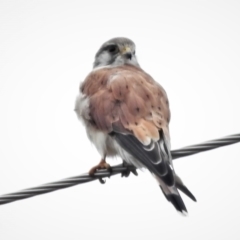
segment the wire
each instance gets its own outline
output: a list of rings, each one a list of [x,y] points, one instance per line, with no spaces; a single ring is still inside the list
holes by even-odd
[[[90,182],[98,179],[101,183],[105,183],[103,179],[104,178],[116,175],[121,173],[122,175],[127,177],[131,172],[137,176],[136,168],[133,166],[125,166],[121,164],[111,168],[111,171],[105,170],[100,170],[95,173],[94,176],[89,176],[89,173],[82,174],[78,176],[67,178],[59,181],[46,184],[36,187],[23,190],[18,192],[7,194],[0,196],[0,205],[9,203],[15,201],[28,198],[39,195],[66,188],[77,185],[78,184]],[[231,135],[223,138],[210,141],[200,144],[190,146],[175,150],[171,151],[172,157],[174,159],[191,155],[201,152],[206,151],[220,147],[225,146],[239,142],[240,142],[240,134],[234,134],[236,135]]]
[[[218,139],[205,142],[201,144],[194,145],[186,147],[176,150],[171,151],[172,157],[174,159],[181,158],[179,157],[184,157],[195,154],[201,152],[210,150],[224,146],[230,145],[236,143],[240,141],[240,134],[234,134],[236,135],[231,135],[221,138],[223,139]]]

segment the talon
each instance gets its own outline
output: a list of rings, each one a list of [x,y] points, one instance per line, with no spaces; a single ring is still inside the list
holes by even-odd
[[[99,164],[90,169],[89,174],[91,176],[93,176],[96,172],[98,170],[102,169],[106,169],[110,172],[112,172],[112,170],[111,166],[107,163],[106,162],[104,158],[103,160],[101,160]]]
[[[128,177],[130,174],[130,170],[125,170],[127,171],[122,172],[121,177]]]
[[[128,168],[126,170],[122,172],[121,176],[123,177],[127,177],[131,174],[129,173],[132,173],[136,176],[138,176],[138,174],[136,170],[137,169],[133,169],[133,170],[129,168],[129,167],[133,166],[128,164],[124,162],[123,162],[122,166]]]
[[[107,181],[102,178],[99,178],[99,180],[101,184],[105,184],[106,182]]]
[[[94,167],[90,169],[89,174],[91,176],[95,175],[93,174],[98,170],[96,169],[98,168]]]
[[[136,176],[138,176],[137,170],[135,169],[131,170],[131,172]]]

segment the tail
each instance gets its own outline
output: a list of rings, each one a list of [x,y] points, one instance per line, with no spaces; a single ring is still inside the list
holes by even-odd
[[[145,145],[138,140],[134,135],[130,134],[126,134],[118,133],[115,128],[115,131],[111,134],[117,142],[122,148],[136,159],[152,173],[158,181],[161,188],[168,201],[169,201],[173,204],[177,211],[183,212],[183,214],[188,212],[183,201],[178,191],[178,189],[182,191],[192,199],[196,201],[195,197],[191,193],[183,184],[179,177],[175,173],[172,163],[172,159],[170,149],[170,145],[169,140],[167,140],[162,129],[159,132],[160,139],[157,142],[152,140],[149,145]]]
[[[185,186],[180,178],[175,174],[174,173],[175,177],[174,175],[175,181],[175,185],[177,188],[178,189],[186,195],[191,199],[196,202],[197,201],[193,194],[189,191],[189,189]]]
[[[176,210],[180,212],[184,215],[187,215],[187,210],[185,205],[179,193],[178,189],[181,191],[194,201],[196,202],[196,198],[194,196],[183,183],[179,177],[174,173],[174,177],[175,183],[174,185],[170,187],[164,183],[161,179],[157,178],[160,187],[164,195],[168,201],[172,203]]]
[[[167,200],[172,203],[176,210],[180,212],[185,215],[187,214],[187,210],[185,205],[179,193],[178,189],[181,191],[194,201],[196,201],[196,199],[194,196],[183,183],[179,177],[176,174],[173,168],[169,142],[166,138],[162,129],[160,132],[160,141],[159,139],[160,153],[164,156],[165,154],[165,163],[167,167],[167,174],[164,176],[158,176],[157,179],[159,183],[161,189]],[[170,175],[172,180],[171,184],[170,184],[165,180],[169,178]]]

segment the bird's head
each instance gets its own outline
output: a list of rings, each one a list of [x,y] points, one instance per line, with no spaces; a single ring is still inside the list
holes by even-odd
[[[93,66],[94,68],[104,66],[120,66],[126,64],[130,64],[132,65],[139,66],[135,53],[135,45],[133,41],[127,38],[119,37],[120,38],[115,38],[111,39],[103,44],[98,51],[95,56],[95,60]]]

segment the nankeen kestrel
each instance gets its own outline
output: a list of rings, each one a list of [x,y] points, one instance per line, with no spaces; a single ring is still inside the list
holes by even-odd
[[[108,41],[102,45],[96,54],[92,72],[86,78],[81,84],[79,96],[77,97],[75,109],[78,116],[85,125],[87,134],[90,140],[96,147],[101,156],[101,160],[99,164],[91,169],[89,174],[93,175],[97,169],[104,168],[110,168],[110,166],[106,161],[106,157],[117,156],[121,157],[124,163],[132,165],[138,168],[147,168],[156,179],[161,189],[167,200],[171,202],[177,210],[183,213],[187,213],[187,210],[178,190],[180,190],[193,200],[196,201],[196,199],[183,183],[174,170],[171,157],[170,146],[169,125],[170,117],[169,102],[165,91],[160,84],[155,81],[151,76],[142,70],[138,63],[135,53],[135,46],[134,42],[126,38],[115,38]]]

